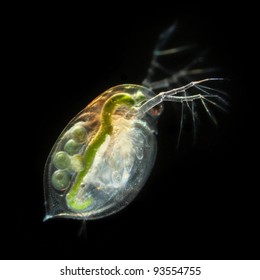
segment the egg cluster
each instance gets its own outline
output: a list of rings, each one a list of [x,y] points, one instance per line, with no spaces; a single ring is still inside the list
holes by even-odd
[[[75,124],[68,133],[68,140],[64,145],[63,149],[57,152],[53,157],[52,162],[55,168],[51,178],[51,182],[53,187],[58,191],[62,191],[66,190],[69,186],[72,177],[75,172],[80,172],[84,168],[83,159],[82,154],[81,156],[82,147],[87,137],[87,131],[83,126],[79,124]]]

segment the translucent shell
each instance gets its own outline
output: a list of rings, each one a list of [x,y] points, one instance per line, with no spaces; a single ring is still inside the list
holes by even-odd
[[[157,115],[152,111],[147,113],[140,120],[137,116],[138,108],[146,101],[153,97],[154,93],[147,88],[137,85],[119,85],[104,92],[93,101],[74,118],[66,127],[57,140],[47,160],[44,177],[45,201],[47,212],[45,219],[53,217],[62,217],[89,220],[101,218],[117,212],[128,205],[134,199],[145,183],[149,175],[155,160],[157,144],[155,136]]]

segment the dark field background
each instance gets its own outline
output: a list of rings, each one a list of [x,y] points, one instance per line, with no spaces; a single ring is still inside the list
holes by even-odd
[[[127,7],[105,13],[87,8],[74,12],[60,8],[39,9],[16,25],[16,68],[21,78],[20,91],[17,95],[15,104],[18,108],[16,124],[20,142],[16,133],[14,150],[20,161],[18,173],[12,170],[9,181],[10,194],[3,195],[4,207],[1,231],[2,238],[1,259],[250,259],[259,258],[259,205],[258,184],[256,180],[258,143],[256,133],[259,126],[257,110],[259,98],[258,88],[252,68],[256,60],[254,37],[250,32],[252,25],[239,15],[219,12],[215,15],[204,13],[184,14],[172,11],[166,7],[156,8],[146,11]],[[209,45],[216,54],[213,60],[223,66],[223,75],[231,79],[225,86],[231,97],[229,114],[215,113],[220,125],[216,128],[202,112],[197,142],[194,147],[189,140],[192,136],[189,125],[185,128],[180,148],[176,151],[176,140],[179,122],[178,115],[168,103],[158,123],[158,153],[156,162],[148,181],[139,195],[127,208],[113,216],[87,223],[86,234],[78,236],[82,222],[74,220],[53,219],[43,223],[45,213],[42,180],[45,161],[60,132],[71,119],[94,98],[108,88],[123,83],[141,83],[146,74],[154,44],[160,32],[177,19],[198,34],[200,41]]]

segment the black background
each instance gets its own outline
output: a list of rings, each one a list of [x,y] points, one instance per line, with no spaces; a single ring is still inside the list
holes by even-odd
[[[252,108],[259,98],[258,89],[252,90],[255,83],[252,67],[254,48],[254,36],[249,34],[250,24],[242,15],[225,12],[221,9],[214,15],[209,12],[183,14],[159,4],[145,11],[122,2],[122,6],[108,11],[101,3],[99,9],[81,8],[71,11],[69,7],[53,7],[37,8],[28,18],[26,14],[15,25],[14,43],[11,50],[15,68],[21,78],[11,83],[19,85],[19,91],[15,97],[15,126],[11,129],[14,134],[4,135],[16,141],[13,147],[15,157],[11,156],[8,194],[4,196],[4,205],[1,231],[3,244],[0,253],[1,259],[248,259],[259,258],[259,215],[259,197],[255,180],[257,163],[252,162],[258,149],[256,137],[258,111]],[[226,75],[232,79],[227,87],[232,100],[229,114],[218,114],[219,127],[210,124],[200,127],[198,143],[194,146],[186,142],[185,137],[190,137],[188,132],[184,133],[184,139],[179,150],[175,150],[178,131],[178,120],[171,111],[172,107],[167,105],[158,125],[158,154],[154,168],[142,192],[126,209],[113,216],[86,223],[86,234],[80,235],[81,221],[56,219],[42,223],[45,214],[42,179],[45,161],[51,148],[62,129],[76,114],[100,93],[112,86],[124,83],[141,83],[146,73],[154,43],[160,32],[178,19],[201,33],[200,37],[217,51],[217,58],[222,57]],[[14,169],[18,159],[20,165]]]

